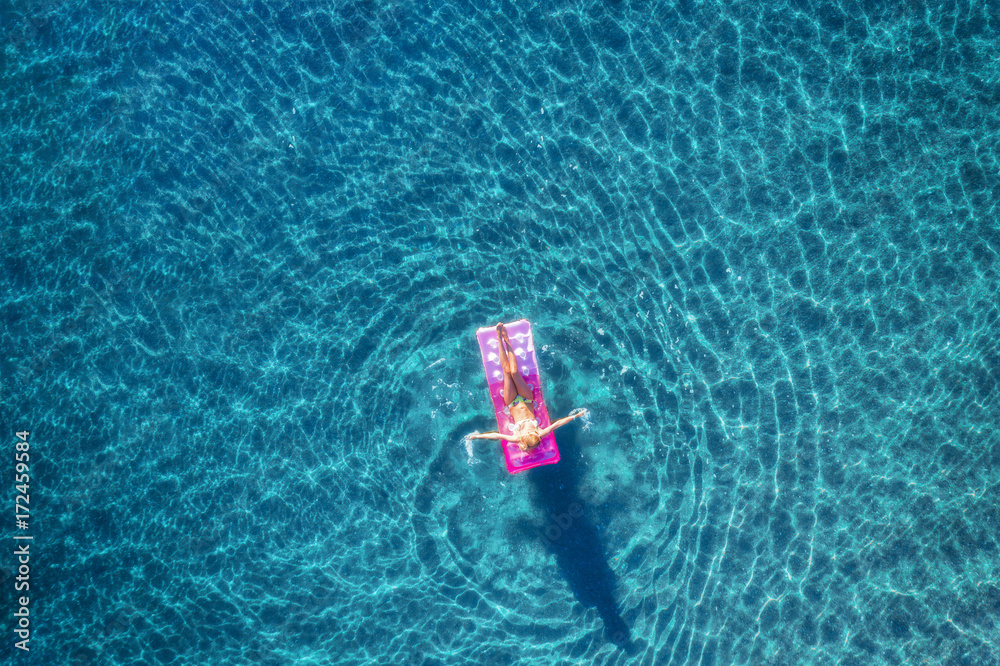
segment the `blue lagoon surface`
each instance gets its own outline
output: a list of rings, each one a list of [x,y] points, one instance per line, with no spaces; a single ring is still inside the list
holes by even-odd
[[[28,664],[988,664],[1000,662],[1000,407],[1000,253],[1000,17],[992,2],[763,2],[66,2],[21,0],[0,7],[0,237],[0,378],[8,519],[0,575],[4,621],[0,660]],[[550,413],[557,417],[583,406],[592,414],[557,431],[561,463],[508,476],[497,442],[464,438],[495,427],[474,330],[521,318],[531,320]],[[31,534],[30,653],[16,648],[16,535]],[[30,530],[15,528],[15,431],[30,430]]]

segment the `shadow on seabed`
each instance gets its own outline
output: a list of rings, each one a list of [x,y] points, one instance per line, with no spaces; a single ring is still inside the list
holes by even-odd
[[[594,508],[587,505],[579,494],[581,454],[576,439],[576,427],[561,428],[557,433],[561,458],[558,464],[539,467],[525,472],[536,491],[535,496],[542,515],[546,516],[546,526],[540,530],[539,538],[555,556],[557,564],[578,601],[586,607],[594,607],[604,622],[605,638],[624,648],[630,640],[630,631],[623,619],[614,596],[616,577],[608,563],[600,533],[590,518]]]

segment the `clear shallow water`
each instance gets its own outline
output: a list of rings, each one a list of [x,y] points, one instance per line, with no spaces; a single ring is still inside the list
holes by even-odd
[[[916,663],[995,663],[1000,650],[996,472],[1000,464],[997,391],[998,129],[997,16],[968,5],[910,3],[899,9],[849,3],[420,4],[26,3],[2,12],[3,272],[3,421],[34,432],[35,635],[26,663]],[[560,429],[561,464],[510,477],[488,441],[464,447],[463,435],[492,427],[474,336],[477,326],[523,317],[532,320],[552,413],[589,407],[593,426]],[[2,580],[11,611],[13,558],[7,555]]]

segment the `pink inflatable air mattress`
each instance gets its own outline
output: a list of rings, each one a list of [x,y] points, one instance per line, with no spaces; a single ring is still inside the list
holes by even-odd
[[[505,325],[517,358],[521,374],[533,392],[536,406],[535,415],[541,429],[550,426],[550,418],[542,395],[540,378],[530,324],[526,319]],[[503,399],[503,371],[500,362],[498,341],[495,326],[477,329],[477,337],[486,374],[490,396],[501,433],[510,435],[513,421]],[[513,474],[538,466],[557,463],[560,458],[554,435],[550,433],[543,438],[539,446],[528,452],[522,452],[516,443],[501,440],[508,472]]]

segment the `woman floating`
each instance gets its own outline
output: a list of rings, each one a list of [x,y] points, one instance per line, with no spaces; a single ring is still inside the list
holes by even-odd
[[[498,323],[496,328],[500,361],[504,376],[503,397],[514,423],[512,427],[512,435],[496,433],[471,434],[468,439],[482,439],[503,440],[516,443],[522,451],[526,452],[536,448],[544,437],[556,429],[585,414],[585,411],[559,419],[544,429],[540,428],[534,412],[535,405],[532,392],[519,371],[515,352],[503,323]]]

